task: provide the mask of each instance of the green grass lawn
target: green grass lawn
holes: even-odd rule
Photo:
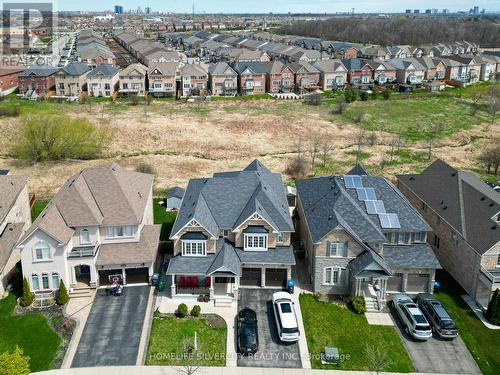
[[[32,372],[46,370],[50,369],[57,352],[61,339],[48,324],[46,317],[40,314],[35,314],[20,316],[13,316],[12,313],[16,303],[16,296],[11,294],[4,299],[0,300],[0,354],[7,351],[11,352],[15,349],[16,345],[23,349],[25,355],[30,356],[30,368]]]
[[[500,331],[488,329],[477,317],[461,297],[465,293],[459,285],[445,272],[438,272],[436,278],[441,284],[441,290],[435,296],[441,301],[456,323],[459,333],[484,375],[495,375],[499,373],[500,365]]]
[[[174,223],[176,216],[176,212],[167,212],[165,207],[158,204],[159,202],[165,200],[162,198],[153,198],[153,204],[154,224],[162,224],[162,227],[160,237],[160,241],[165,241],[169,239],[170,233]]]
[[[365,354],[365,346],[379,346],[387,352],[387,357],[392,362],[386,371],[399,372],[410,372],[414,370],[411,360],[405,349],[401,340],[394,327],[368,325],[365,315],[358,315],[349,310],[332,303],[318,301],[313,295],[303,293],[300,297],[300,303],[307,340],[308,348],[311,355],[311,363],[313,368],[319,369],[364,370],[369,368]],[[347,358],[337,366],[322,365],[319,356],[326,346],[333,346],[338,348],[341,356],[343,355]]]
[[[198,318],[193,318],[189,317],[182,319],[172,316],[166,317],[153,319],[153,321],[148,349],[148,354],[146,360],[146,365],[181,365],[192,364],[206,366],[225,366],[226,342],[226,338],[227,330],[226,326],[212,325],[204,317]],[[198,347],[196,358],[184,358],[184,348],[183,343],[188,339],[190,346],[194,345],[194,339],[195,331],[197,335]]]
[[[48,201],[36,201],[34,205],[31,210],[31,216],[33,222],[40,214],[47,205],[48,203]]]

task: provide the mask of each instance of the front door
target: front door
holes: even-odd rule
[[[234,281],[234,277],[215,277],[214,280],[214,294],[217,295],[227,295],[231,293],[232,293],[232,285]]]

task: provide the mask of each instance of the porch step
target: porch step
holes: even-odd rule
[[[233,302],[233,299],[229,297],[215,297],[214,302],[215,307],[231,307]]]
[[[92,294],[94,290],[93,288],[80,288],[78,289],[74,289],[73,291],[69,292],[69,296],[72,298],[79,298],[90,297]]]

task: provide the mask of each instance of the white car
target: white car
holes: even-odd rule
[[[432,329],[424,315],[419,308],[410,297],[401,293],[392,295],[392,304],[396,311],[404,326],[406,333],[410,335],[415,339],[420,340],[427,340],[432,337]]]
[[[289,294],[285,292],[277,292],[273,294],[272,300],[273,310],[279,338],[282,342],[295,342],[299,340],[300,334],[298,326],[298,322],[295,311],[294,304]]]

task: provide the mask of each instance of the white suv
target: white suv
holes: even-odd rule
[[[288,293],[284,292],[275,292],[272,298],[273,310],[278,332],[278,335],[281,341],[286,342],[295,342],[299,340],[300,334],[296,315],[293,302]]]
[[[394,294],[392,297],[392,304],[395,309],[405,328],[406,333],[418,340],[427,340],[432,337],[432,329],[424,315],[419,308],[410,297],[404,294]]]

